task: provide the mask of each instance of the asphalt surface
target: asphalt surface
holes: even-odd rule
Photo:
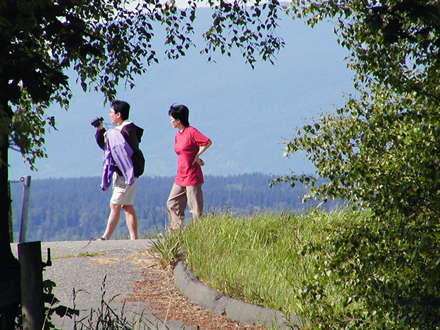
[[[81,241],[41,242],[42,262],[47,262],[47,252],[49,248],[53,265],[45,268],[42,279],[49,279],[55,282],[54,294],[60,301],[62,305],[80,310],[80,316],[73,319],[66,317],[60,318],[55,316],[51,319],[59,329],[74,329],[74,322],[79,320],[90,314],[91,310],[98,311],[102,306],[102,301],[108,302],[112,309],[130,320],[142,320],[142,328],[137,324],[137,329],[174,330],[195,330],[194,328],[175,320],[168,320],[164,322],[153,315],[154,311],[149,309],[148,302],[132,302],[124,304],[120,302],[132,292],[132,282],[142,279],[142,268],[129,261],[126,257],[136,252],[147,251],[152,245],[151,240],[110,240],[108,241]],[[194,274],[182,263],[178,263],[174,270],[174,281],[179,291],[195,303],[207,309],[236,321],[251,324],[262,324],[271,329],[292,329],[286,326],[286,320],[280,312],[246,303],[224,296],[200,282]],[[300,319],[294,315],[290,315],[290,324],[300,324]],[[13,253],[17,256],[17,244],[13,243],[11,247]],[[86,324],[89,320],[83,320]],[[93,258],[83,258],[88,256]]]
[[[132,292],[132,282],[142,279],[142,269],[124,258],[135,252],[144,251],[151,247],[151,240],[110,240],[106,241],[81,241],[41,242],[42,262],[47,262],[47,249],[50,248],[52,266],[46,267],[43,273],[43,280],[49,279],[55,282],[54,294],[59,300],[61,305],[80,310],[80,316],[73,318],[53,316],[52,320],[59,329],[74,329],[74,322],[82,319],[93,311],[99,311],[103,300],[110,305],[111,309],[127,318],[131,322],[142,320],[142,327],[139,323],[136,329],[175,330],[190,330],[195,329],[172,319],[165,323],[153,315],[153,311],[148,309],[148,302],[142,303],[128,303],[124,304],[120,302]],[[17,256],[17,244],[11,244],[12,252]],[[91,319],[87,318],[81,322],[87,325]],[[92,258],[85,258],[81,256],[92,256]]]

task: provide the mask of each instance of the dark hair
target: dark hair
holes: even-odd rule
[[[114,110],[115,113],[121,113],[121,119],[123,120],[127,120],[129,117],[130,106],[127,102],[119,100],[116,100],[112,102],[111,106]]]
[[[167,114],[175,119],[179,119],[181,121],[182,125],[186,127],[190,126],[189,123],[189,109],[184,105],[171,105],[170,109]]]

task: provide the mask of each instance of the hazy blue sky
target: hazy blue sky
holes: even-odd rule
[[[132,106],[130,118],[145,130],[141,146],[147,161],[144,175],[155,176],[173,176],[176,170],[176,156],[173,150],[174,131],[170,126],[167,112],[170,105],[176,103],[186,104],[190,110],[190,124],[212,139],[213,145],[202,157],[206,163],[203,173],[215,175],[228,175],[257,172],[276,174],[286,174],[290,169],[296,172],[312,172],[314,168],[300,157],[290,159],[283,157],[283,139],[290,137],[294,129],[324,111],[333,111],[333,104],[343,105],[343,93],[352,92],[352,73],[347,70],[343,59],[347,52],[337,44],[331,23],[321,24],[312,30],[301,22],[293,22],[286,16],[278,33],[286,41],[286,46],[278,55],[274,65],[259,62],[253,71],[238,53],[231,58],[215,54],[216,63],[208,63],[206,57],[193,50],[184,58],[175,61],[161,60],[159,65],[152,66],[144,76],[136,78],[136,89],[126,91],[122,86],[117,98],[128,101]],[[109,105],[103,106],[103,97],[96,93],[84,94],[77,86],[73,86],[74,95],[69,112],[65,112],[55,107],[50,108],[50,115],[56,115],[58,131],[49,132],[46,137],[49,158],[37,161],[38,172],[28,172],[18,153],[10,150],[10,180],[16,180],[25,175],[32,175],[33,179],[45,178],[101,176],[102,151],[94,143],[94,129],[90,124],[91,119],[97,116],[103,116],[108,124]],[[206,24],[209,12],[198,10],[202,24]],[[163,49],[162,40],[157,40],[156,47]]]

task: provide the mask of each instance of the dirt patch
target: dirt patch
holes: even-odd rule
[[[182,295],[176,287],[173,278],[173,272],[171,267],[165,269],[159,265],[158,260],[148,253],[137,253],[130,256],[130,261],[144,269],[143,274],[143,279],[133,284],[133,292],[125,301],[138,302],[148,302],[152,310],[157,311],[156,316],[165,322],[168,320],[177,320],[197,329],[253,330],[262,330],[266,327],[244,324],[234,321],[210,311],[191,302],[187,297]]]

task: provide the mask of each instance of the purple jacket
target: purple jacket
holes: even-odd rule
[[[139,143],[141,142],[141,138],[143,134],[143,129],[142,129],[131,122],[124,125],[121,131],[122,135],[129,145],[133,151],[131,158],[133,163],[134,169],[135,177],[138,177],[142,175],[144,171],[145,161],[143,154],[139,147]],[[101,149],[105,150],[104,134],[107,130],[103,129],[101,130],[97,130],[95,134],[95,138],[97,143]],[[121,175],[122,175],[122,171],[116,170]]]
[[[133,150],[123,136],[120,131],[113,129],[108,129],[106,136],[107,141],[104,148],[103,167],[101,189],[106,191],[110,187],[113,173],[119,169],[125,179],[125,183],[129,185],[133,184],[135,176],[133,163],[131,158],[133,154]]]

